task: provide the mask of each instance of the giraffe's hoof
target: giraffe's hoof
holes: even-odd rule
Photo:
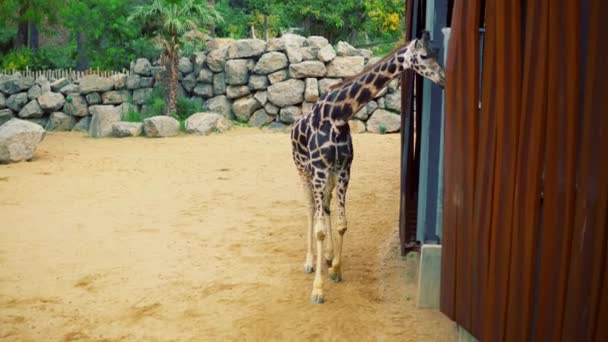
[[[304,272],[309,274],[314,272],[315,270],[313,266],[309,265],[305,265]]]
[[[339,283],[343,281],[342,276],[341,278],[341,273],[340,271],[335,269],[332,267],[328,269],[328,273],[330,277],[334,282]]]
[[[323,295],[315,295],[311,296],[311,302],[314,304],[323,304],[325,302],[324,297]]]

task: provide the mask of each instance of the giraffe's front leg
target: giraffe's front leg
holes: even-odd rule
[[[332,229],[331,224],[331,212],[330,208],[332,196],[332,192],[328,192],[324,199],[324,203],[323,208],[325,216],[324,224],[327,230],[326,231],[325,249],[324,253],[326,262],[328,266],[331,266],[334,258],[334,245]],[[330,190],[333,186],[331,184],[328,186]]]
[[[313,245],[313,241],[314,207],[314,201],[311,186],[308,180],[303,176],[303,182],[305,195],[305,199],[307,208],[307,250],[304,268],[305,273],[313,273],[314,271],[313,259],[314,259]]]
[[[344,235],[347,229],[347,225],[345,208],[346,194],[349,178],[349,170],[347,170],[339,175],[337,189],[338,208],[337,221],[337,229],[338,233],[336,241],[336,253],[331,266],[328,270],[329,276],[336,282],[342,282],[342,277],[341,262],[343,242]]]

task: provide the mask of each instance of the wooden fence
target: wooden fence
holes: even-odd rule
[[[608,2],[604,0],[503,1],[493,0],[455,0],[447,68],[445,139],[445,181],[441,286],[441,311],[482,341],[604,341],[608,336],[608,65],[604,60],[608,52],[601,21],[608,17]],[[481,75],[478,32],[485,15],[486,28]]]
[[[96,69],[91,69],[80,71],[69,69],[32,70],[25,69],[27,70],[0,70],[0,75],[13,75],[17,73],[21,74],[23,76],[30,77],[37,79],[42,76],[49,80],[56,80],[62,78],[68,79],[72,81],[76,81],[87,75],[98,75],[102,77],[110,77],[119,74],[130,75],[130,71],[126,69],[119,71],[111,71]]]

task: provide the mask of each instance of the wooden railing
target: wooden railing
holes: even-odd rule
[[[23,76],[30,77],[37,79],[43,76],[50,80],[58,80],[56,79],[66,78],[72,81],[76,81],[87,75],[98,75],[102,77],[110,77],[114,75],[121,74],[130,75],[130,71],[126,69],[119,71],[112,70],[112,71],[96,69],[89,69],[82,71],[70,69],[59,69],[37,70],[24,69],[26,70],[0,70],[0,75],[13,75],[17,73],[21,74]]]

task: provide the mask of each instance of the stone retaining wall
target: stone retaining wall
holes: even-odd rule
[[[342,41],[332,47],[325,38],[312,36],[307,38],[295,35],[287,35],[268,41],[248,39],[243,40],[213,39],[208,42],[206,51],[194,53],[190,58],[181,58],[179,62],[180,95],[195,99],[206,105],[207,111],[218,113],[230,119],[248,123],[260,127],[270,125],[275,128],[286,127],[304,112],[310,110],[314,102],[332,85],[363,70],[365,66],[380,60],[368,50],[356,49]],[[14,116],[37,123],[49,130],[88,130],[92,113],[112,111],[125,112],[130,108],[146,112],[145,101],[162,77],[163,68],[145,59],[139,59],[131,64],[130,76],[121,74],[106,78],[95,76],[86,76],[75,82],[64,79],[48,80],[43,77],[36,80],[19,76],[0,76],[0,124]],[[351,126],[353,131],[390,132],[398,131],[401,99],[398,80],[393,80],[386,90],[359,112]]]

